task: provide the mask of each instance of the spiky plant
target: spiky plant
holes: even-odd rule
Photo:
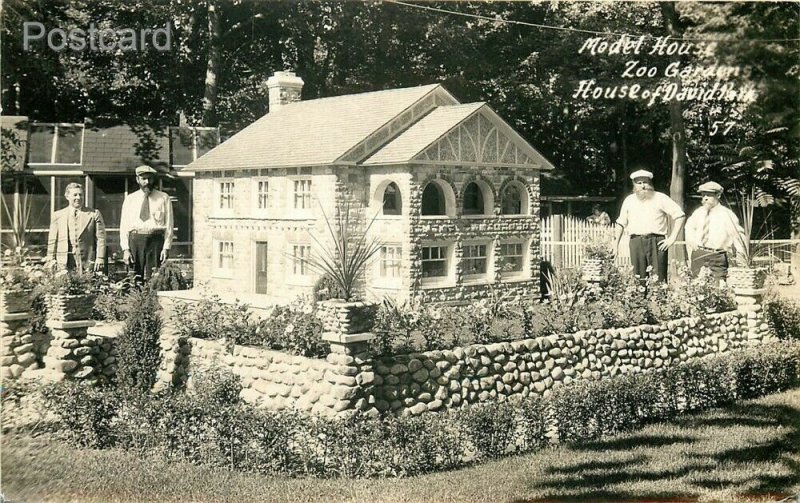
[[[754,217],[755,207],[765,207],[773,203],[773,197],[752,187],[749,192],[740,193],[737,197],[737,201],[741,211],[743,234],[737,236],[738,241],[744,254],[741,260],[744,266],[749,267],[753,264],[754,258],[768,251],[769,246],[761,241],[772,238],[773,231],[767,227],[767,215],[761,224],[758,229],[754,229],[755,222]]]
[[[306,260],[307,264],[336,283],[343,296],[343,300],[349,301],[353,299],[357,282],[364,272],[372,257],[379,252],[383,243],[374,237],[368,236],[377,214],[371,220],[367,226],[362,230],[356,221],[351,218],[351,205],[349,199],[337,204],[337,213],[332,223],[321,207],[324,222],[333,246],[327,246],[313,233],[309,232],[317,247],[317,253]]]

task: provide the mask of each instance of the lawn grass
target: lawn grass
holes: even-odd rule
[[[75,449],[46,436],[5,435],[2,441],[2,490],[9,502],[152,502],[347,501],[384,502],[663,501],[776,501],[800,492],[800,388],[782,393],[649,426],[636,432],[573,445],[553,446],[533,454],[516,456],[452,472],[402,479],[356,480],[328,479],[297,479],[230,472],[226,470],[165,461],[156,457],[140,458],[119,450],[96,451]]]

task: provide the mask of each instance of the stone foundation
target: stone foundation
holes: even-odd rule
[[[4,313],[0,322],[0,335],[2,344],[0,346],[0,376],[4,379],[12,379],[21,377],[25,372],[36,370],[43,367],[43,357],[47,350],[50,339],[49,335],[34,332],[30,324],[30,312],[8,314]]]

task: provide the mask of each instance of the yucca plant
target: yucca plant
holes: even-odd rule
[[[366,227],[362,228],[356,220],[351,218],[351,204],[349,200],[337,203],[336,214],[333,223],[321,208],[324,221],[333,246],[327,246],[313,233],[309,233],[317,246],[317,252],[307,259],[307,264],[336,283],[345,301],[353,300],[357,283],[374,255],[380,251],[382,242],[373,237],[367,236],[375,220],[374,216]],[[358,207],[356,211],[361,212]]]
[[[737,202],[741,211],[741,222],[744,233],[736,237],[743,251],[743,256],[738,260],[744,268],[753,266],[753,261],[755,257],[762,255],[769,250],[769,246],[761,241],[772,238],[773,231],[767,227],[769,212],[765,217],[758,229],[754,229],[755,224],[754,217],[755,208],[760,207],[765,207],[773,203],[773,197],[762,191],[757,191],[752,187],[749,192],[740,193],[737,197]]]

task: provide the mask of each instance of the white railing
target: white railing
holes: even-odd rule
[[[585,245],[594,242],[604,242],[614,246],[615,229],[613,225],[608,226],[590,223],[578,217],[559,215],[552,215],[541,220],[541,245],[542,257],[557,268],[570,268],[579,267],[583,261]],[[628,241],[627,235],[623,235],[616,261],[619,266],[630,265]]]
[[[590,223],[583,219],[577,217],[561,215],[552,215],[541,219],[541,248],[542,258],[558,269],[580,267],[583,261],[585,245],[594,241],[604,241],[614,246],[615,225],[606,226]],[[757,255],[755,261],[771,266],[781,264],[796,270],[800,267],[800,240],[780,239],[771,240],[754,240],[752,245]],[[616,261],[618,266],[630,266],[628,236],[623,234]],[[671,249],[685,246],[685,241],[677,241]]]

